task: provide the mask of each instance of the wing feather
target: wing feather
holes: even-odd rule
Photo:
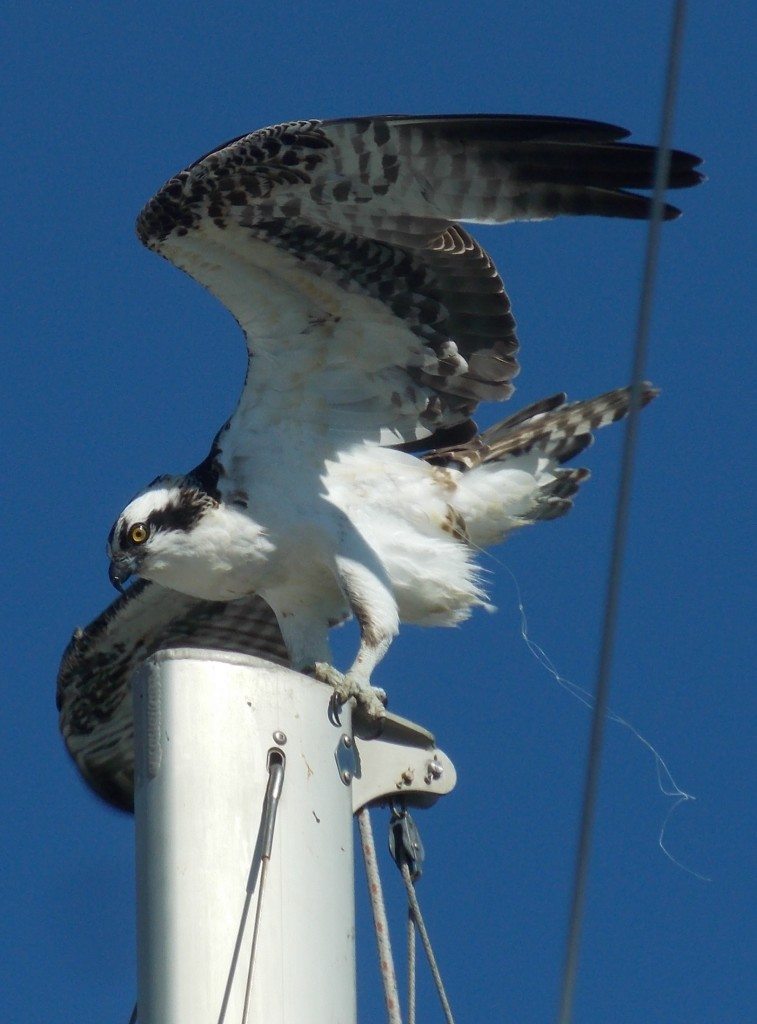
[[[479,401],[507,399],[518,369],[515,324],[502,282],[489,256],[457,222],[497,223],[570,214],[641,218],[649,215],[650,199],[629,190],[652,188],[656,149],[622,141],[629,133],[614,125],[568,118],[473,115],[417,117],[395,116],[323,121],[298,121],[263,129],[219,147],[167,182],[140,214],[137,227],[140,239],[208,287],[235,314],[257,359],[242,400],[249,427],[253,406],[261,429],[279,414],[283,394],[288,416],[322,424],[352,438],[409,443],[465,423]],[[670,187],[687,187],[701,180],[696,157],[676,150],[671,159]],[[352,415],[335,417],[332,403],[347,401]],[[366,405],[358,412],[348,400],[351,385]],[[673,206],[664,207],[667,219],[679,215]]]
[[[133,806],[134,733],[130,680],[140,663],[155,651],[172,647],[204,648],[253,654],[281,664],[289,662],[275,617],[263,600],[255,596],[227,603],[202,601],[140,580],[84,629],[77,630],[62,657],[57,684],[57,702],[60,728],[69,751],[85,781],[98,795],[115,806],[129,811]]]

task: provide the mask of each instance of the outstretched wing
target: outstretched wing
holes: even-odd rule
[[[393,116],[330,121],[305,120],[266,128],[218,147],[167,182],[141,213],[137,227],[141,240],[206,286],[230,309],[244,330],[254,362],[239,409],[247,425],[261,428],[282,420],[331,431],[342,440],[373,439],[383,443],[452,441],[440,432],[464,424],[479,401],[507,399],[517,370],[515,324],[503,284],[489,256],[457,222],[493,223],[550,218],[560,214],[647,217],[651,200],[628,190],[652,187],[655,148],[620,142],[629,132],[613,125],[567,118],[481,115],[415,117]],[[669,184],[676,189],[700,182],[696,156],[673,152]],[[679,211],[667,205],[664,216],[674,218]]]
[[[96,793],[112,805],[129,811],[133,805],[134,765],[134,731],[130,682],[132,673],[144,659],[157,650],[173,647],[206,648],[256,655],[281,664],[288,664],[288,658],[275,617],[263,600],[255,596],[227,603],[202,601],[145,581],[139,581],[85,628],[76,631],[63,656],[57,682],[57,700],[60,727],[65,743],[84,779]]]

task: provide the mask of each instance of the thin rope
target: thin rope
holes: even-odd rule
[[[441,976],[422,914],[408,864],[404,861],[399,865],[407,893],[408,901],[416,926],[421,937],[442,1008],[444,1013],[446,1024],[455,1024],[454,1019]]]
[[[407,1024],[416,1024],[416,926],[414,916],[410,907],[408,907],[407,924],[407,953],[408,975],[408,1001]]]
[[[605,610],[584,790],[582,814],[569,922],[559,1016],[559,1024],[569,1024],[572,1017],[591,843],[601,762],[602,745],[609,698],[609,683],[617,619],[623,560],[626,543],[639,410],[639,400],[648,348],[654,282],[657,268],[664,198],[670,163],[670,145],[685,18],[685,0],[675,0],[669,48],[659,143],[656,161],[654,183],[631,375],[631,399],[624,441],[611,556],[607,584]]]
[[[357,813],[371,905],[377,942],[380,970],[383,986],[389,1024],[402,1024],[396,976],[381,882],[378,867],[374,837],[368,807],[363,807]]]

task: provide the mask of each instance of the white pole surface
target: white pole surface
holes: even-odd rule
[[[259,833],[268,780],[269,751],[281,751],[285,758],[283,783],[275,820],[271,857],[266,871],[248,1018],[250,1024],[356,1024],[352,797],[336,759],[342,736],[352,737],[349,705],[342,708],[341,727],[328,720],[329,687],[292,671],[251,656],[185,649],[159,652],[147,660],[134,679],[136,777],[135,792],[137,883],[138,1010],[139,1024],[241,1024],[254,923],[261,882]]]

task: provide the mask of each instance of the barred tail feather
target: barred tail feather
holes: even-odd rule
[[[461,445],[428,453],[426,459],[434,464],[454,467],[462,471],[454,503],[455,511],[463,517],[472,545],[483,547],[501,542],[510,531],[537,521],[557,518],[569,511],[579,487],[591,475],[586,468],[565,469],[561,466],[594,442],[593,431],[626,417],[630,406],[631,388],[621,388],[588,400],[566,404],[564,395],[556,395],[538,402]],[[659,392],[645,381],[641,390],[641,406],[648,404]]]

